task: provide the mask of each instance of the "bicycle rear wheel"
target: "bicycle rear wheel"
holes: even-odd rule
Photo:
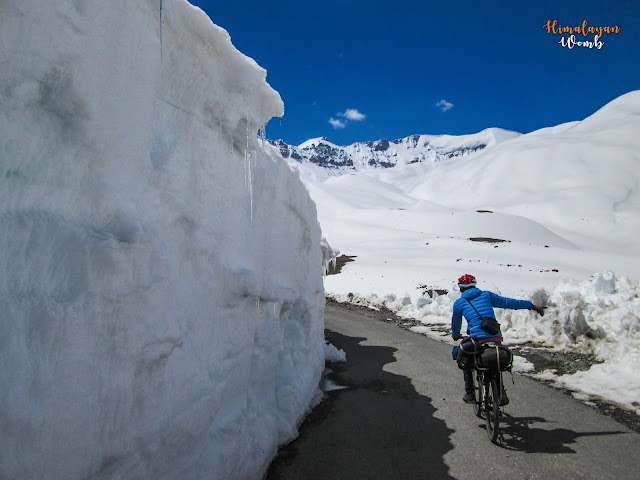
[[[476,371],[477,372],[473,372],[472,379],[473,377],[474,396],[475,402],[473,406],[474,412],[478,417],[482,418],[483,412],[483,404],[484,394],[483,381],[483,377],[481,373]]]
[[[495,443],[498,437],[500,409],[500,393],[496,379],[492,374],[490,382],[487,386],[487,390],[485,394],[486,424],[488,435],[491,441]]]

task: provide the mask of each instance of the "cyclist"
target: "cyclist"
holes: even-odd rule
[[[526,300],[519,300],[500,296],[490,291],[483,291],[477,288],[477,280],[473,275],[465,274],[458,279],[458,286],[463,296],[454,302],[452,314],[451,326],[452,336],[455,341],[463,337],[460,333],[463,315],[467,321],[467,334],[471,337],[476,337],[480,344],[489,342],[502,343],[502,331],[492,335],[481,328],[481,317],[489,317],[496,318],[493,307],[512,309],[527,309],[535,311],[544,316],[544,308],[536,305]],[[473,388],[472,369],[465,369],[463,372],[465,388],[465,395],[462,400],[467,403],[475,403]],[[504,390],[500,404],[507,405],[509,401]],[[459,347],[454,347],[453,355],[455,360]]]

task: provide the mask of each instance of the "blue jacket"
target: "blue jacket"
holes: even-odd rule
[[[533,309],[533,303],[529,301],[512,299],[513,298],[503,297],[489,291],[483,291],[477,288],[472,288],[462,293],[462,297],[454,302],[451,324],[452,336],[455,339],[460,338],[460,331],[462,324],[462,316],[464,316],[468,323],[467,334],[470,336],[477,336],[478,338],[497,337],[502,337],[501,331],[496,335],[492,335],[481,329],[481,319],[466,299],[470,300],[481,316],[485,316],[496,318],[493,307],[512,309]]]

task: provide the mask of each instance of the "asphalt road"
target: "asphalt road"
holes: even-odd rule
[[[333,371],[328,378],[337,384],[348,388],[328,392],[325,399],[306,419],[296,440],[282,448],[267,473],[267,479],[448,479],[627,479],[640,479],[640,435],[565,394],[526,377],[514,376],[515,386],[508,375],[504,379],[511,400],[501,421],[502,434],[497,445],[489,442],[483,420],[476,417],[471,406],[462,402],[463,390],[462,373],[451,359],[450,346],[356,312],[328,306],[325,313],[326,336],[332,344],[346,352],[348,362],[329,365]]]

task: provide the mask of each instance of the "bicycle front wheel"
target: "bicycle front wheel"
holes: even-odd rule
[[[484,394],[483,381],[483,377],[481,373],[476,371],[477,372],[473,372],[472,379],[473,377],[474,396],[475,402],[473,408],[476,416],[482,418],[483,412],[483,404]]]
[[[494,375],[492,375],[490,382],[487,386],[487,390],[485,394],[486,420],[487,433],[491,441],[495,443],[498,437],[500,408],[500,392],[498,387],[498,383]]]

